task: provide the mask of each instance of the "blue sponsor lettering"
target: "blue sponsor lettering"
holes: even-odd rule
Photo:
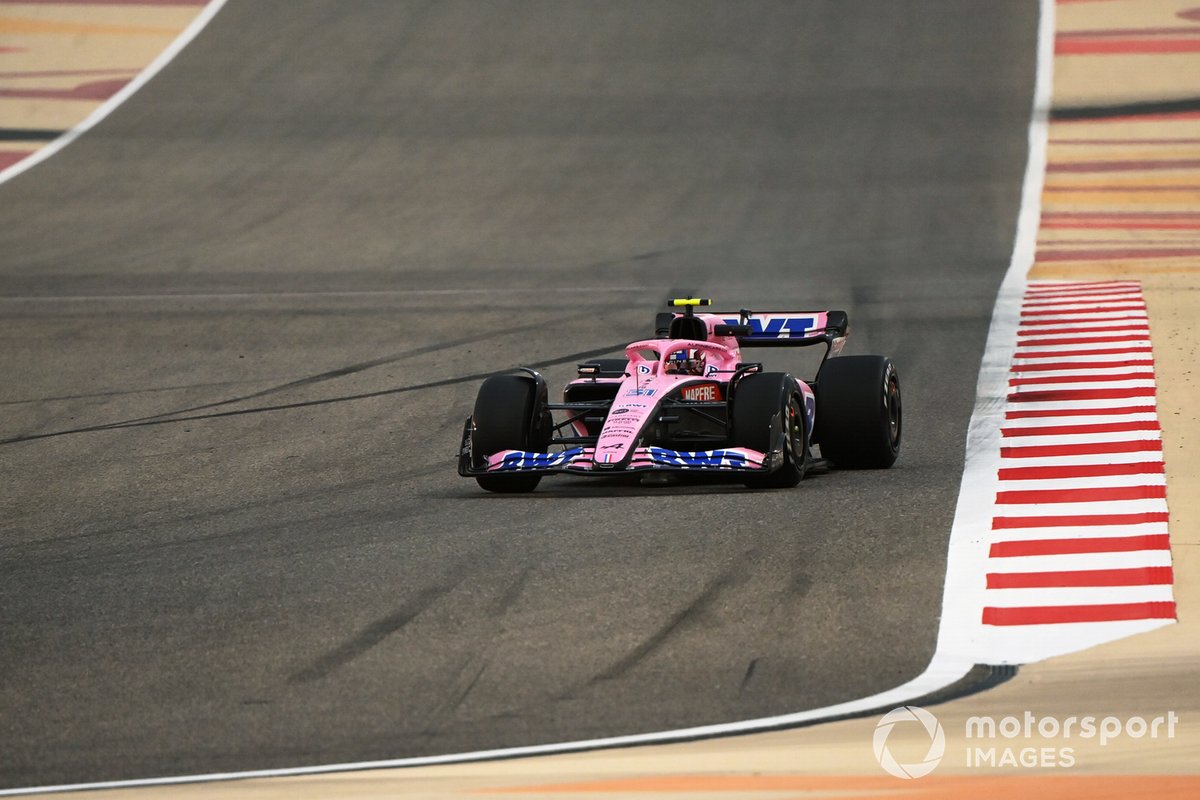
[[[683,451],[677,451],[656,447],[649,448],[651,458],[657,463],[669,466],[676,466],[686,468],[740,468],[747,467],[748,463],[745,455],[736,451],[722,450],[689,452]]]
[[[648,397],[653,396],[656,392],[656,390],[651,388],[643,388],[640,387],[628,390],[625,394],[626,397],[630,397],[643,396]]]
[[[559,453],[542,453],[519,451],[506,455],[497,469],[502,470],[547,469],[568,463],[583,452],[583,447],[575,447]]]
[[[814,316],[796,317],[773,317],[766,320],[752,316],[744,323],[751,329],[751,338],[801,338],[814,328],[816,320]],[[735,325],[743,324],[738,318],[725,319],[726,324]]]

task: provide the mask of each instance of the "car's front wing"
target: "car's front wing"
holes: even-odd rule
[[[488,456],[484,467],[468,470],[469,474],[542,473],[568,473],[592,475],[609,475],[648,471],[699,471],[733,473],[760,473],[773,471],[783,464],[782,452],[763,453],[745,448],[731,447],[697,451],[684,451],[655,446],[637,447],[626,464],[606,463],[606,455],[590,447],[573,447],[557,453],[542,453],[514,450],[507,450]]]

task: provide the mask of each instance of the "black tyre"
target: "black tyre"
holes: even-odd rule
[[[752,488],[787,488],[796,486],[804,477],[808,464],[808,439],[805,427],[802,398],[796,380],[784,373],[764,373],[747,376],[737,384],[733,399],[732,418],[732,436],[734,445],[766,453],[778,446],[778,441],[773,441],[773,420],[778,415],[785,434],[784,465],[770,474],[746,476],[745,484]]]
[[[506,375],[491,377],[484,381],[478,393],[473,415],[472,452],[476,458],[476,468],[483,466],[482,457],[510,449],[543,452],[548,445],[548,427],[539,423],[537,427],[542,430],[534,430],[535,407],[539,402],[535,380],[525,377]],[[518,474],[476,475],[477,483],[486,491],[502,493],[519,493],[532,491],[540,481],[542,475]]]
[[[880,356],[846,356],[829,359],[822,367],[816,389],[817,403],[814,440],[820,445],[821,454],[839,468],[876,469],[891,467],[899,454],[902,428],[902,404],[897,370],[890,359]]]

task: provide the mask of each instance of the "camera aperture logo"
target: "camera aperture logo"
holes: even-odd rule
[[[1077,748],[1095,756],[1095,748],[1107,747],[1120,740],[1173,740],[1181,718],[1173,710],[1153,717],[1135,716],[1128,717],[1085,715],[1058,717],[1025,711],[1022,715],[990,716],[971,716],[966,718],[961,749],[956,740],[952,760],[958,764],[958,749],[963,751],[963,766],[972,769],[1030,769],[1073,768],[1078,762]],[[873,737],[873,749],[877,762],[890,775],[903,779],[921,778],[933,772],[946,755],[947,743],[944,728],[932,713],[916,706],[901,706],[887,713],[877,723]],[[889,739],[898,726],[901,730],[889,747]],[[927,740],[928,744],[924,757],[917,758]]]
[[[906,779],[920,778],[932,772],[941,761],[945,751],[946,742],[943,727],[934,715],[922,708],[914,706],[904,706],[892,710],[883,716],[877,724],[873,738],[873,746],[875,757],[882,768],[895,777]],[[906,723],[915,723],[921,726],[929,737],[930,743],[928,750],[922,760],[914,763],[899,763],[888,748],[887,741],[895,726]]]

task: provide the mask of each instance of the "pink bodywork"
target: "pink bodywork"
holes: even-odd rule
[[[686,349],[694,349],[705,353],[709,375],[731,374],[740,360],[740,352],[734,337],[719,337],[731,342],[687,340],[644,340],[627,346],[625,352],[629,362],[627,373],[612,404],[596,445],[595,467],[602,469],[606,463],[619,464],[634,444],[648,419],[656,410],[660,399],[684,384],[705,382],[706,376],[667,373],[663,367],[667,354]],[[759,452],[756,459],[761,463],[763,455]]]
[[[634,447],[651,416],[657,413],[659,400],[686,384],[728,380],[742,359],[737,337],[716,335],[715,326],[723,324],[737,324],[739,320],[708,314],[696,314],[705,322],[709,337],[707,341],[676,339],[650,339],[632,343],[624,349],[628,362],[625,378],[598,379],[604,383],[620,383],[595,448],[576,448],[551,457],[544,466],[585,471],[603,471],[621,464],[634,448],[626,469],[678,466],[677,452],[657,447]],[[707,467],[762,468],[766,454],[744,448],[722,448],[715,451],[701,451],[691,454],[701,461],[708,457]],[[669,373],[664,368],[667,355],[684,349],[703,351],[707,362],[705,376]],[[505,450],[488,457],[487,471],[511,470],[511,459],[522,451]],[[809,385],[799,382],[811,426],[815,398]],[[827,324],[822,313],[812,316],[813,328],[822,328]],[[587,430],[577,421],[576,430],[584,436]],[[761,315],[760,319],[770,322],[771,315]]]

